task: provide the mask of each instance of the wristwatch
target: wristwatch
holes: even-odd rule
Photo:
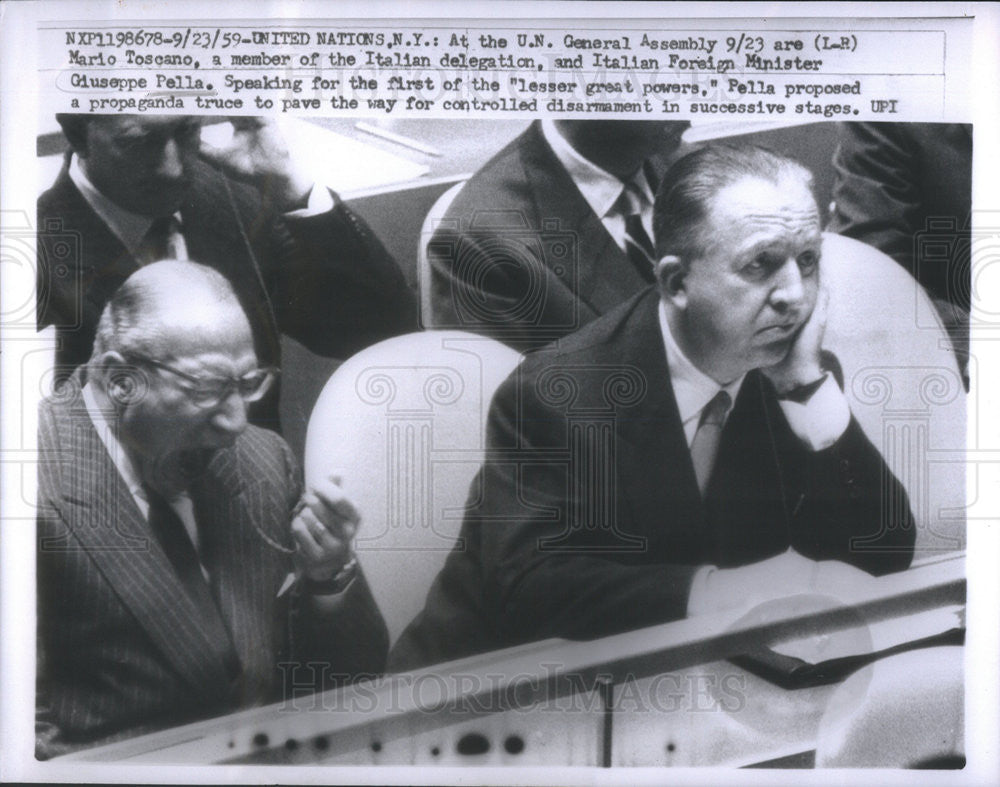
[[[823,384],[829,375],[829,371],[824,370],[822,376],[812,382],[797,386],[782,394],[778,394],[779,400],[784,400],[802,404],[806,403],[812,396]]]
[[[352,556],[349,562],[336,574],[330,579],[317,581],[306,577],[304,588],[307,593],[314,595],[332,595],[342,592],[353,580],[357,572],[358,564],[356,556]]]

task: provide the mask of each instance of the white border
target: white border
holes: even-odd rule
[[[33,437],[33,406],[22,409],[20,360],[8,333],[0,359],[0,438],[2,527],[0,531],[0,666],[2,670],[0,736],[3,746],[0,774],[3,780],[149,782],[442,783],[662,784],[667,778],[672,783],[744,784],[750,781],[777,784],[991,784],[1000,781],[998,709],[1000,569],[1000,527],[996,520],[975,522],[969,532],[969,613],[972,620],[968,640],[967,747],[969,766],[962,772],[828,771],[749,771],[634,769],[610,771],[591,769],[407,769],[214,766],[178,768],[36,764],[31,755],[33,745],[34,595],[32,527],[24,525],[31,509],[24,501],[33,499],[33,472],[25,488],[14,488],[20,477],[7,466],[14,448],[32,448],[18,445],[22,431]],[[33,221],[36,190],[34,171],[37,112],[32,84],[36,69],[35,22],[41,18],[190,18],[241,19],[249,10],[243,3],[179,2],[64,2],[0,4],[0,99],[4,108],[0,120],[2,210],[26,210]],[[1000,172],[1000,103],[996,87],[1000,72],[1000,13],[995,5],[974,3],[924,3],[890,4],[865,2],[837,4],[768,3],[746,4],[574,3],[573,18],[650,16],[735,18],[793,16],[878,17],[975,16],[974,77],[975,170],[974,205],[1000,213],[1000,192],[995,180]],[[333,5],[320,2],[277,2],[253,7],[253,16],[373,18],[451,18],[459,11],[471,18],[496,19],[498,9],[490,4],[367,1]],[[979,411],[979,432],[969,439],[1000,454],[1000,390],[997,378],[996,332],[982,331],[974,337],[973,350],[983,365],[969,403]],[[567,18],[566,3],[505,1],[502,16]],[[983,510],[1000,512],[1000,489],[983,489],[977,504]],[[31,295],[4,286],[0,290],[4,311]],[[990,292],[987,303],[1000,305],[1000,292]]]

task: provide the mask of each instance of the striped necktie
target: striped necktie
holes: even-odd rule
[[[618,201],[618,209],[625,221],[625,242],[627,255],[645,281],[652,283],[654,280],[655,261],[653,244],[642,223],[642,213],[647,200],[633,181],[629,181],[623,189]]]
[[[731,398],[726,391],[720,390],[703,409],[690,449],[691,455],[700,492],[704,497],[712,472],[725,419],[731,403]]]

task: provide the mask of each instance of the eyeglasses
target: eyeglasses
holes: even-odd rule
[[[207,409],[217,406],[228,397],[233,390],[237,391],[244,402],[254,402],[260,400],[267,392],[279,372],[278,368],[268,367],[256,369],[238,377],[208,376],[196,377],[157,360],[135,353],[129,353],[130,358],[168,372],[188,382],[183,388],[190,399],[196,406]]]

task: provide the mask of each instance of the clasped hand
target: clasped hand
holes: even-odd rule
[[[333,578],[353,557],[353,540],[360,524],[360,516],[358,510],[342,489],[342,478],[335,473],[313,485],[303,496],[299,509],[291,524],[291,532],[297,547],[295,557],[296,565],[308,579],[321,582]]]

